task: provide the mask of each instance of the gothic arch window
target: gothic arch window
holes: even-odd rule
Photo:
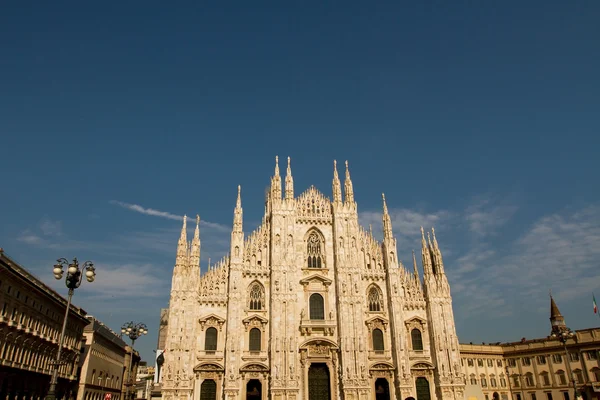
[[[316,231],[314,230],[309,233],[306,243],[307,268],[325,268],[324,255],[324,241],[321,235]]]
[[[372,331],[373,350],[376,352],[383,352],[384,350],[384,341],[383,332],[379,329],[377,328]]]
[[[212,327],[206,329],[205,336],[205,351],[216,351],[217,349],[217,335],[218,333],[216,328]]]
[[[324,306],[324,299],[319,293],[315,293],[310,296],[309,300],[310,320],[324,320],[325,313]]]
[[[250,285],[248,294],[249,298],[249,310],[263,310],[265,301],[265,294],[264,287],[258,282],[254,282]]]
[[[423,351],[423,346],[422,335],[420,330],[416,328],[415,328],[411,330],[411,335],[412,349],[415,351]]]
[[[262,351],[261,350],[261,345],[262,333],[260,329],[256,328],[252,328],[250,331],[249,336],[249,351],[254,352]]]
[[[374,285],[369,289],[368,296],[368,300],[367,298],[368,303],[369,311],[374,312],[378,312],[382,311],[383,307],[382,296],[381,292],[378,287]]]

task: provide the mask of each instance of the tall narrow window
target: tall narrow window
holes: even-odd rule
[[[252,352],[257,352],[261,350],[261,333],[260,329],[256,328],[252,328],[250,331],[249,336],[249,350]]]
[[[383,332],[379,329],[375,329],[372,331],[373,349],[376,352],[383,352],[384,350],[384,345]]]
[[[322,242],[320,236],[315,232],[311,232],[308,238],[307,243],[307,264],[308,268],[321,268],[324,266],[324,262],[322,253]]]
[[[216,328],[212,327],[211,327],[206,330],[205,337],[205,350],[208,351],[216,351],[217,347],[217,332]]]
[[[254,282],[250,287],[249,296],[249,310],[262,310],[264,301],[264,290],[262,286],[258,282]]]
[[[377,288],[373,286],[369,291],[368,299],[369,311],[373,312],[377,312],[381,311],[381,298],[379,292]]]
[[[422,336],[420,329],[414,328],[411,332],[411,336],[412,346],[413,350],[418,351],[423,351],[423,347]]]
[[[315,293],[310,296],[309,302],[310,318],[312,320],[324,320],[325,311],[324,310],[324,299],[319,293]]]

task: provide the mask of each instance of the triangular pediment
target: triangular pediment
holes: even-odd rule
[[[423,325],[426,324],[426,320],[423,318],[416,316],[405,321],[405,324],[418,323]]]
[[[222,327],[222,326],[225,322],[224,318],[218,315],[214,314],[210,314],[205,316],[204,316],[199,319],[199,323],[201,328],[201,330],[203,330],[208,327],[214,327],[219,328],[220,331]]]
[[[300,280],[300,283],[305,286],[310,284],[313,281],[317,281],[321,282],[324,286],[328,286],[332,284],[332,280],[320,274],[314,274]]]
[[[242,322],[245,324],[249,323],[253,321],[257,321],[261,323],[261,324],[265,324],[268,322],[267,318],[264,317],[256,314],[253,314],[243,319]]]
[[[368,323],[373,323],[378,322],[383,324],[387,324],[388,322],[388,320],[380,316],[375,316],[371,318],[366,320],[365,323],[370,324]]]

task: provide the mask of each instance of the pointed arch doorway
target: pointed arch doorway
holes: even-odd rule
[[[312,363],[309,368],[308,373],[308,400],[331,400],[330,373],[327,364],[323,363]]]

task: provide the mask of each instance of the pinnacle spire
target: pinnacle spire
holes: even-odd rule
[[[419,279],[419,275],[416,258],[414,249],[412,252],[413,262],[414,275],[418,282]]]
[[[346,202],[351,203],[355,202],[354,201],[354,197],[353,186],[350,176],[348,161],[345,161],[346,170],[345,177],[345,196]]]
[[[279,168],[279,160],[277,155],[275,158],[275,168],[274,175],[271,180],[271,199],[272,201],[276,201],[281,199],[281,180]]]
[[[433,272],[430,249],[429,248],[426,241],[423,227],[421,227],[421,241],[422,247],[421,251],[422,255],[422,263],[424,272],[424,276],[434,273]]]
[[[342,201],[341,185],[338,174],[337,167],[337,163],[335,159],[334,162],[334,174],[332,186],[333,192],[333,202],[336,203],[341,203]]]
[[[196,215],[196,226],[193,239],[191,243],[190,250],[190,265],[199,267],[200,259],[200,244],[199,227],[200,219],[199,215]]]
[[[392,228],[391,219],[389,215],[384,192],[383,194],[382,192],[383,208],[383,215],[382,217],[383,223],[384,239],[392,239],[393,237],[393,233]]]
[[[233,231],[234,232],[242,232],[243,228],[243,210],[241,206],[241,187],[242,186],[238,185],[237,197],[236,202],[236,206],[234,210]]]
[[[291,161],[289,156],[287,159],[287,169],[285,181],[285,199],[290,200],[294,199],[294,190],[293,179],[291,171]]]
[[[187,232],[187,217],[188,216],[184,215],[182,228],[177,248],[176,262],[176,266],[185,266],[187,258],[188,251]]]

